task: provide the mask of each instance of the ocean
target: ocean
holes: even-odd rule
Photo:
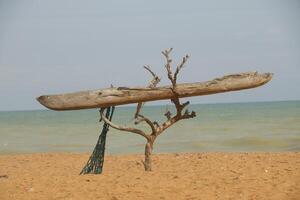
[[[181,152],[206,152],[211,151],[234,152],[246,152],[261,151],[265,152],[300,151],[300,101],[285,101],[283,102],[232,103],[216,104],[204,104],[190,105],[188,110],[194,110],[198,114],[195,118],[181,121],[177,123],[158,137],[154,146],[154,153]],[[47,110],[25,111],[6,111],[0,112],[0,154],[38,153],[47,152],[92,152],[99,135],[102,128],[102,123],[99,123],[99,113],[97,109],[90,110],[70,111],[59,112]],[[132,133],[123,132],[110,128],[107,138],[106,145],[106,152],[109,154],[115,154],[144,153],[145,138]],[[133,115],[135,111],[135,107],[117,107],[112,121],[117,124],[133,126]],[[143,110],[143,114],[151,119],[161,121],[165,120],[163,115],[168,108],[172,111],[172,106],[145,106]],[[148,128],[145,124],[138,127],[145,130]]]

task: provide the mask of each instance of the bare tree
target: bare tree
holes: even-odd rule
[[[166,129],[170,127],[177,122],[183,119],[189,119],[195,117],[196,115],[195,111],[190,112],[186,109],[185,109],[189,102],[181,103],[176,89],[177,81],[177,77],[181,69],[183,68],[189,57],[188,55],[182,58],[181,62],[176,68],[175,73],[173,73],[172,68],[172,58],[171,60],[170,55],[172,48],[162,51],[166,61],[165,67],[167,72],[168,78],[172,84],[170,89],[174,94],[174,98],[171,99],[171,101],[175,106],[176,110],[176,114],[173,115],[170,111],[165,112],[166,121],[160,124],[156,121],[152,121],[148,118],[141,114],[142,106],[144,102],[139,102],[137,108],[135,115],[135,124],[138,124],[142,122],[148,124],[151,130],[148,134],[143,130],[136,128],[132,127],[122,126],[112,123],[105,115],[105,108],[100,109],[100,113],[101,119],[111,126],[111,127],[121,131],[125,131],[134,133],[142,136],[146,139],[145,152],[145,157],[144,166],[146,171],[152,171],[152,164],[151,155],[153,150],[153,146],[156,139],[159,135],[163,133]],[[153,78],[150,83],[148,87],[153,89],[159,83],[160,79],[150,68],[148,65],[143,67],[152,74]]]

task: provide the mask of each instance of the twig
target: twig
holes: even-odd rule
[[[171,49],[167,49],[164,51],[162,51],[162,53],[165,57],[166,58],[166,62],[165,67],[167,70],[168,77],[171,82],[173,86],[173,89],[176,84],[176,82],[174,82],[173,75],[171,67],[172,60],[170,59],[169,55],[173,49],[174,48],[169,48]]]
[[[183,56],[182,62],[178,65],[174,74],[174,77],[173,78],[175,83],[177,83],[177,76],[179,72],[184,66],[184,65],[188,59],[189,57],[187,54],[184,58]]]
[[[176,67],[176,71],[175,72],[173,76],[173,74],[171,65],[172,59],[170,59],[169,54],[171,53],[172,49],[173,48],[171,48],[161,52],[165,56],[166,60],[165,68],[167,69],[168,79],[171,81],[173,89],[172,87],[172,90],[175,94],[176,92],[177,77],[180,71],[184,66],[189,57],[187,54],[185,57],[184,56],[180,64]]]
[[[153,77],[153,78],[150,82],[148,86],[150,88],[155,88],[160,81],[162,79],[159,77],[151,70],[149,65],[148,65],[143,67],[148,71],[149,72],[150,72]],[[136,112],[135,113],[134,118],[137,119],[142,107],[143,106],[145,102],[139,102],[137,106]]]

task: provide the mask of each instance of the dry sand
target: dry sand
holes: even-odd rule
[[[127,199],[149,199],[153,200],[160,199],[278,199],[283,200],[300,199],[300,152],[296,153],[202,153],[180,154],[161,154],[153,156],[154,172],[144,172],[142,163],[143,155],[106,156],[103,175],[78,175],[88,158],[89,154],[57,153],[0,156],[0,200],[32,199],[42,200],[47,199],[106,199],[110,200]]]

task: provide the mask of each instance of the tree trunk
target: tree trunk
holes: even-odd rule
[[[152,147],[153,145],[149,142],[148,141],[145,147],[145,161],[144,163],[145,171],[152,171],[152,159],[151,161]]]
[[[72,93],[55,95],[46,95],[38,97],[37,99],[41,104],[50,109],[57,110],[73,110],[93,108],[103,108],[111,106],[143,102],[159,100],[205,95],[247,89],[257,87],[263,85],[272,79],[272,74],[269,73],[260,74],[255,72],[251,73],[245,73],[229,75],[209,81],[183,84],[176,84],[176,93],[172,90],[172,86],[168,86],[152,88],[128,88],[126,87],[110,88],[98,90],[85,91]]]

